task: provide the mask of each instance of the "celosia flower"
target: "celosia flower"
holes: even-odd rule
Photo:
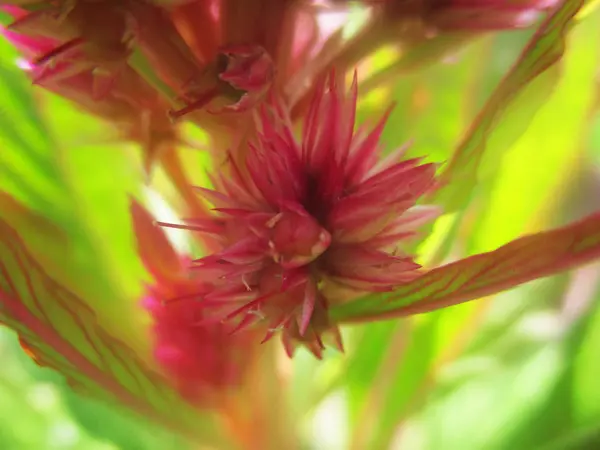
[[[183,258],[179,256],[171,246],[162,230],[156,226],[152,217],[141,205],[133,200],[131,208],[135,233],[139,243],[140,256],[146,267],[154,277],[154,284],[149,289],[148,296],[142,300],[142,305],[150,314],[153,320],[152,337],[154,344],[154,357],[185,399],[205,406],[223,401],[220,396],[228,393],[241,384],[253,354],[248,336],[240,334],[232,335],[222,323],[203,324],[205,312],[195,307],[193,303],[182,301],[175,301],[166,305],[162,299],[177,296],[185,296],[197,288],[184,271]]]
[[[331,327],[336,344],[342,347],[338,330],[330,324],[327,315],[328,307],[344,301],[359,292],[385,292],[418,276],[418,265],[402,249],[402,240],[412,236],[419,226],[437,214],[437,207],[415,207],[416,201],[433,187],[435,169],[433,164],[421,164],[419,159],[400,160],[402,148],[381,161],[379,140],[387,115],[370,131],[354,129],[357,89],[356,74],[348,96],[343,93],[333,73],[327,80],[319,84],[305,119],[301,143],[296,140],[284,105],[277,102],[262,107],[258,115],[259,133],[255,142],[251,142],[242,167],[231,159],[231,170],[214,181],[215,190],[200,189],[202,195],[215,206],[215,217],[193,221],[188,228],[214,235],[223,247],[221,251],[193,262],[192,271],[202,284],[198,298],[188,299],[198,309],[209,310],[215,319],[227,318],[238,320],[237,330],[258,322],[266,324],[268,331],[265,340],[282,328],[284,346],[291,356],[296,339],[303,342],[319,357],[324,347],[320,334]],[[173,307],[178,308],[182,300],[176,299]]]
[[[159,95],[150,84],[122,59],[120,65],[113,70],[104,65],[103,61],[91,59],[83,40],[69,41],[65,43],[60,40],[62,36],[59,31],[69,24],[69,16],[59,15],[60,10],[46,8],[32,13],[14,7],[7,10],[17,19],[3,34],[18,48],[27,59],[28,72],[35,83],[76,103],[87,111],[113,123],[124,138],[140,143],[145,151],[147,168],[163,154],[182,141],[165,113],[169,106]],[[45,26],[50,23],[55,25],[52,27]],[[92,37],[88,36],[86,42]]]
[[[206,107],[210,113],[244,111],[261,99],[272,80],[273,64],[268,53],[259,45],[248,44],[212,48],[209,61],[200,61],[196,59],[162,9],[146,2],[94,1],[79,0],[72,2],[42,2],[30,11],[22,4],[3,8],[16,19],[3,33],[28,57],[29,71],[35,83],[77,102],[91,112],[118,124],[126,138],[143,143],[149,166],[159,154],[181,142],[171,120]],[[233,126],[236,121],[203,114],[203,126]],[[150,75],[129,62],[135,51],[138,59],[145,57],[157,73]]]
[[[246,337],[237,335],[233,337],[222,324],[213,324],[201,326],[197,324],[203,320],[198,317],[199,310],[184,301],[166,307],[161,299],[150,295],[141,303],[151,314],[153,320],[154,358],[173,381],[178,390],[186,400],[207,406],[222,394],[223,390],[228,391],[242,383],[245,364],[251,359]]]
[[[388,114],[372,126],[355,127],[358,92],[356,75],[348,94],[343,87],[345,76],[360,62],[372,86],[389,83],[399,73],[436,60],[442,53],[480,32],[526,26],[554,5],[554,1],[530,0],[364,0],[371,12],[357,33],[326,32],[319,27],[320,13],[335,4],[348,8],[349,1],[253,0],[0,0],[16,21],[3,32],[27,59],[23,64],[36,84],[70,100],[122,130],[121,136],[142,145],[149,160],[158,159],[190,207],[178,211],[180,217],[193,217],[180,227],[197,233],[207,241],[194,262],[172,250],[160,225],[135,201],[131,210],[139,254],[120,253],[125,240],[110,240],[115,227],[82,217],[94,199],[71,192],[81,187],[60,147],[27,146],[29,129],[47,133],[42,126],[12,127],[7,117],[8,155],[0,171],[8,175],[10,194],[0,193],[0,320],[18,332],[21,344],[38,364],[61,371],[79,391],[117,399],[131,408],[215,448],[258,448],[292,448],[298,440],[285,418],[289,402],[286,366],[257,343],[280,333],[289,356],[301,344],[320,357],[328,337],[341,350],[340,324],[395,318],[434,310],[493,294],[600,258],[600,213],[563,227],[520,238],[494,250],[435,267],[419,268],[407,244],[420,226],[437,216],[443,204],[453,227],[461,228],[472,211],[464,206],[481,176],[480,162],[488,157],[492,135],[512,105],[524,87],[561,60],[566,35],[584,1],[564,1],[545,20],[467,132],[437,178],[434,165],[402,158],[403,148],[381,157],[380,139]],[[389,403],[380,401],[389,389],[389,374],[405,382],[397,366],[412,372],[412,354],[420,355],[422,341],[417,338],[400,352],[391,344],[389,360],[377,333],[366,327],[363,341],[346,355],[345,364],[375,355],[373,377],[353,377],[363,386],[371,380],[378,387],[363,398],[371,417],[388,410]],[[211,189],[200,188],[196,197],[178,160],[179,122],[193,122],[204,131],[213,160]],[[125,275],[113,267],[123,256],[141,259],[153,278],[142,290],[135,269]],[[369,68],[372,52],[389,43],[400,50],[386,68]],[[427,358],[416,358],[436,369],[445,352],[426,349]],[[425,334],[440,322],[435,318],[410,323]],[[455,234],[451,229],[433,259],[442,260]],[[112,270],[140,287],[141,295],[123,287]],[[394,410],[404,419],[408,402],[393,395]],[[38,213],[60,208],[56,223]],[[448,313],[451,328],[466,323]],[[365,448],[385,448],[386,436]],[[384,436],[397,425],[384,418]],[[43,176],[29,184],[25,176],[39,173]],[[150,316],[152,323],[147,329],[138,323]],[[429,73],[417,90],[430,86]],[[410,383],[401,391],[422,391]],[[401,326],[399,336],[413,328]]]

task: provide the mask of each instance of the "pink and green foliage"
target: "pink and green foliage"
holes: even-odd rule
[[[17,334],[21,348],[37,365],[60,373],[76,393],[133,411],[131,430],[159,427],[167,434],[145,448],[196,445],[219,449],[322,448],[508,448],[513,442],[569,448],[559,439],[600,420],[592,374],[600,373],[593,363],[600,242],[598,187],[596,72],[600,58],[596,4],[582,0],[533,1],[85,0],[0,0],[5,21],[0,82],[5,92],[0,98],[0,322]],[[447,429],[463,391],[476,388],[478,380],[447,381],[478,354],[481,347],[493,362],[483,403],[500,391],[506,399],[493,418],[482,411]],[[520,371],[532,370],[548,393],[525,408],[509,387]],[[543,310],[553,318],[548,336],[530,347],[515,324]],[[321,409],[338,397],[344,401],[334,412],[344,424],[312,438],[303,421],[318,423]],[[571,421],[560,421],[560,400],[549,393],[561,383],[572,383]],[[527,427],[545,407],[561,426]],[[522,413],[504,437],[497,434],[516,410]],[[502,357],[502,348],[522,348],[514,362]],[[545,378],[529,363],[539,357],[548,368]],[[423,431],[431,423],[447,438]],[[410,429],[426,443],[412,443]]]

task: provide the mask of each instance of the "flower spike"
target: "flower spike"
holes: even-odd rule
[[[401,249],[399,238],[410,235],[421,223],[434,217],[437,210],[431,207],[414,207],[419,198],[433,187],[435,169],[432,164],[419,164],[419,160],[392,161],[378,166],[379,138],[387,115],[365,136],[354,132],[357,86],[356,74],[349,94],[344,93],[339,79],[333,72],[319,83],[305,119],[302,143],[295,139],[285,105],[279,100],[257,110],[258,137],[250,143],[243,167],[233,167],[234,177],[221,175],[214,180],[215,190],[200,189],[200,194],[214,207],[213,226],[189,227],[196,230],[220,228],[221,250],[194,262],[194,275],[210,297],[221,301],[210,301],[210,312],[201,300],[194,307],[235,323],[232,328],[244,328],[252,322],[267,333],[266,340],[281,329],[286,349],[291,352],[294,340],[303,342],[319,357],[324,347],[321,335],[330,328],[327,308],[344,302],[360,293],[387,291],[416,277],[419,267]],[[334,340],[341,346],[338,332],[333,330]]]

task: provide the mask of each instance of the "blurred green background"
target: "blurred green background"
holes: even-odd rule
[[[395,448],[413,450],[528,449],[555,450],[600,448],[600,269],[597,263],[557,277],[540,280],[493,297],[416,318],[345,329],[349,352],[344,356],[331,354],[321,363],[302,351],[294,361],[288,400],[303,433],[303,448],[318,450]],[[552,85],[538,85],[532,97],[520,98],[494,137],[494,151],[486,155],[482,170],[485,175],[464,210],[443,216],[419,251],[421,261],[438,263],[498,247],[520,235],[564,224],[600,208],[600,121],[597,78],[600,59],[600,12],[591,12],[570,34],[564,62]],[[73,237],[84,270],[98,271],[98,290],[107,285],[118,286],[119,298],[136,298],[144,273],[135,255],[127,212],[127,194],[142,192],[144,176],[135,147],[117,143],[117,132],[40,89],[33,88],[18,67],[18,54],[3,40],[0,47],[0,188],[65,227]],[[0,450],[83,449],[168,449],[192,448],[188,443],[120,409],[72,392],[59,375],[36,366],[22,351],[12,331],[0,327]],[[400,77],[361,100],[361,120],[379,112],[390,97],[398,102],[384,135],[385,147],[392,148],[413,138],[412,152],[443,164],[487,98],[522,50],[532,31],[519,31],[480,38],[442,61]],[[196,150],[180,150],[190,166],[203,164],[205,157]],[[157,171],[154,187],[168,189],[165,176]],[[384,50],[373,59],[376,66],[392,56]],[[545,103],[532,120],[531,104]],[[107,309],[120,307],[113,298],[105,298]]]

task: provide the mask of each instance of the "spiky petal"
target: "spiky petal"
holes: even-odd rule
[[[233,321],[236,330],[256,324],[266,329],[266,340],[282,329],[285,347],[291,353],[296,342],[302,341],[319,357],[324,346],[322,333],[329,330],[335,344],[341,348],[339,332],[330,326],[327,315],[329,305],[346,301],[358,293],[387,291],[414,278],[419,267],[401,248],[402,240],[413,235],[417,227],[437,214],[435,207],[415,207],[416,200],[433,187],[435,167],[415,159],[399,161],[400,155],[380,161],[378,144],[387,116],[383,117],[370,132],[354,130],[357,89],[356,75],[347,96],[333,73],[320,83],[306,116],[301,142],[295,138],[285,106],[277,100],[257,112],[258,138],[250,144],[242,167],[232,160],[227,176],[221,175],[214,182],[215,190],[199,189],[200,194],[215,207],[210,229],[219,236],[221,251],[192,262],[192,270],[206,295],[195,305],[218,320],[225,318]]]

